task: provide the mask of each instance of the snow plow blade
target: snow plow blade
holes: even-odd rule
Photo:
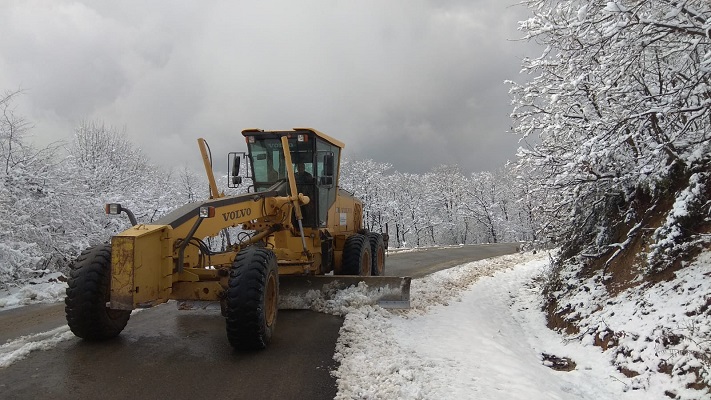
[[[370,299],[376,304],[383,308],[394,309],[410,309],[410,291],[411,277],[367,276],[346,276],[320,275],[316,276],[279,276],[279,309],[310,309],[315,302],[322,301],[338,301],[339,296],[347,295],[342,291],[349,288]]]

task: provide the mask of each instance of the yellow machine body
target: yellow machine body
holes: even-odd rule
[[[295,276],[310,277],[334,273],[334,279],[343,274],[343,250],[348,238],[362,230],[362,203],[347,192],[338,188],[341,142],[311,128],[297,128],[292,131],[277,131],[269,132],[253,129],[243,131],[249,152],[248,157],[252,182],[249,193],[227,197],[218,191],[203,138],[198,140],[211,188],[211,199],[184,205],[149,225],[138,224],[113,237],[111,243],[111,279],[109,308],[120,310],[128,310],[156,305],[171,300],[218,301],[223,299],[235,258],[240,251],[248,246],[263,246],[273,251],[277,259],[279,277]],[[214,252],[204,245],[203,239],[218,235],[223,229],[237,226],[249,233],[248,239],[231,244],[226,251]],[[381,277],[375,285],[404,288],[401,300],[409,303],[409,279]],[[234,183],[242,180],[238,175],[239,158],[234,158],[230,175]],[[310,168],[311,181],[299,184],[300,168]],[[274,169],[275,175],[267,174],[267,167]],[[363,275],[370,275],[370,271],[363,271]]]

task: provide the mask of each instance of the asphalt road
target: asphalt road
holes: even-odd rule
[[[419,278],[437,271],[449,268],[469,262],[517,252],[519,245],[515,243],[504,243],[502,244],[487,244],[440,248],[430,248],[391,254],[386,261],[386,274],[393,276],[410,276],[414,278]]]
[[[176,399],[333,399],[336,393],[336,382],[329,372],[337,367],[332,358],[342,318],[309,311],[280,310],[276,330],[271,344],[266,350],[250,353],[233,352],[226,339],[224,320],[218,310],[179,311],[173,302],[132,314],[127,327],[117,339],[99,343],[91,343],[73,338],[45,351],[34,351],[26,358],[0,370],[0,398],[5,399]],[[387,275],[420,277],[433,272],[471,261],[516,252],[516,244],[495,244],[424,250],[391,254],[386,261]],[[63,304],[31,306],[0,312],[0,343],[66,326]]]

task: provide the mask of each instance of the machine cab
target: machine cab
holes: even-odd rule
[[[298,191],[310,198],[310,203],[302,207],[304,227],[318,228],[327,226],[328,209],[335,203],[340,160],[340,150],[344,147],[342,143],[314,129],[306,128],[296,128],[292,131],[265,131],[254,129],[242,131],[247,143],[251,177],[255,191],[275,190],[282,196],[288,195],[288,169],[293,169]],[[283,136],[287,136],[292,165],[287,165],[281,140]]]

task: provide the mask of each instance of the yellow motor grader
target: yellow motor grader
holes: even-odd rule
[[[94,246],[83,252],[73,264],[66,293],[66,315],[69,327],[75,335],[87,340],[102,340],[118,336],[126,325],[133,309],[153,306],[172,300],[183,302],[219,302],[226,321],[227,338],[232,346],[241,350],[266,348],[274,331],[281,297],[300,298],[313,289],[319,295],[333,294],[335,290],[364,282],[384,307],[409,307],[410,278],[383,276],[388,235],[365,231],[362,226],[362,203],[338,186],[340,160],[343,143],[311,128],[297,128],[287,131],[243,130],[248,152],[229,152],[228,187],[242,185],[241,164],[249,165],[246,175],[252,182],[245,194],[227,196],[218,191],[206,142],[198,139],[210,187],[210,199],[184,205],[150,224],[139,224],[131,211],[119,204],[106,204],[106,214],[127,214],[133,226],[112,238],[110,244]],[[230,245],[224,251],[213,251],[203,240],[229,228],[240,228],[240,241]]]

